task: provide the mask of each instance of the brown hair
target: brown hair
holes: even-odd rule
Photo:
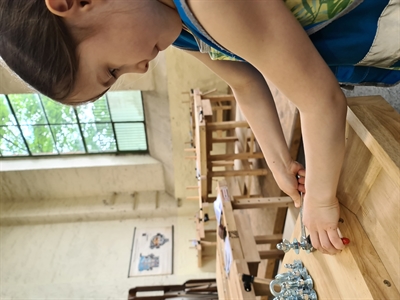
[[[78,64],[76,53],[76,43],[73,39],[71,34],[61,18],[52,14],[47,8],[44,0],[0,0],[0,55],[7,65],[23,80],[39,92],[55,100],[62,102],[71,92],[75,83]]]

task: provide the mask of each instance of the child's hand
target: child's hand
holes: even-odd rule
[[[300,207],[300,192],[305,193],[305,185],[304,187],[305,179],[305,170],[303,166],[299,163],[295,161],[291,161],[291,162],[286,170],[284,170],[278,174],[274,174],[275,179],[278,185],[282,191],[286,193],[290,197],[291,197],[294,202],[296,207]]]
[[[307,231],[310,236],[313,247],[326,254],[335,254],[340,252],[345,247],[337,231],[340,209],[339,203],[336,197],[331,201],[322,202],[321,199],[313,199],[306,196],[303,205],[303,223],[307,229]]]

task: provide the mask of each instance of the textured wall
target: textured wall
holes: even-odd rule
[[[85,197],[100,195],[110,195],[115,192],[124,193],[132,193],[136,191],[157,190],[163,191],[165,189],[163,172],[161,163],[148,155],[127,155],[123,156],[106,155],[102,156],[88,156],[61,158],[13,160],[0,160],[0,201],[20,201],[24,199],[30,199],[34,201],[42,199]]]
[[[189,278],[213,278],[215,274],[197,269],[196,251],[189,249],[191,234],[194,230],[193,223],[187,217],[179,217],[173,216],[163,218],[124,220],[116,220],[100,222],[87,222],[22,226],[4,226],[0,228],[1,281],[0,298],[25,299],[127,299],[128,290],[136,286],[167,284],[181,284]],[[174,275],[158,276],[127,278],[134,227],[153,227],[174,225],[175,231]]]

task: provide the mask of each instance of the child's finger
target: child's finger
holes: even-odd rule
[[[299,184],[303,184],[304,186],[305,182],[305,177],[300,177],[299,179],[298,177],[298,182]]]
[[[305,186],[304,184],[299,184],[298,187],[298,191],[303,193],[304,195],[306,193]]]
[[[305,169],[301,169],[298,171],[298,175],[302,177],[305,177],[306,176],[306,172]]]

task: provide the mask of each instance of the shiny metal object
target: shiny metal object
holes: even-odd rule
[[[303,193],[300,193],[300,218],[301,234],[300,241],[299,241],[295,238],[294,237],[292,244],[291,242],[285,239],[280,243],[277,244],[276,248],[285,252],[285,253],[291,250],[292,249],[294,250],[296,254],[299,254],[300,249],[302,249],[308,253],[309,253],[315,250],[311,243],[310,236],[306,234],[306,229],[303,223]]]
[[[290,271],[276,275],[274,280],[271,281],[270,286],[270,290],[273,296],[275,296],[274,300],[288,299],[297,300],[317,300],[317,294],[313,288],[314,284],[312,279],[303,264],[300,260],[296,260],[291,264],[284,264],[285,268],[290,269]]]

